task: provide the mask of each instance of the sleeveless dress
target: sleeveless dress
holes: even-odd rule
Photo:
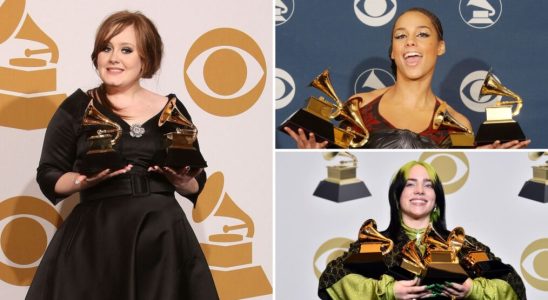
[[[27,295],[26,300],[43,299],[174,299],[218,299],[212,276],[198,241],[184,213],[174,196],[174,187],[160,174],[146,172],[149,166],[157,164],[164,150],[162,138],[164,134],[158,124],[159,113],[141,125],[146,131],[140,138],[130,136],[128,124],[109,109],[94,100],[94,106],[107,117],[122,126],[123,133],[115,148],[127,162],[135,165],[130,172],[108,179],[80,193],[80,201],[53,237],[39,266]],[[74,169],[87,149],[86,143],[87,133],[81,124],[85,109],[90,100],[87,94],[79,89],[63,102],[48,125],[37,175],[37,180],[43,193],[54,205],[64,198],[54,192],[54,186],[61,175]],[[196,177],[201,191],[207,176],[202,172]],[[178,108],[190,120],[188,113],[181,102],[177,101]],[[185,197],[195,203],[199,192]]]
[[[433,129],[431,125],[423,131],[419,133],[415,133],[408,130],[398,129],[382,116],[379,111],[379,104],[383,96],[382,94],[369,103],[360,108],[360,113],[365,123],[366,127],[372,135],[366,146],[373,148],[441,148],[446,147],[445,143],[447,142],[450,131],[445,128]],[[430,123],[431,124],[435,112],[440,105],[440,100],[436,98],[436,103],[432,115]]]

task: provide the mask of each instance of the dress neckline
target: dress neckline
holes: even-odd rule
[[[419,135],[422,135],[428,132],[432,127],[432,125],[435,113],[440,103],[440,101],[436,95],[435,97],[435,105],[433,110],[428,124],[429,124],[425,129],[419,132],[417,132],[410,130],[410,131],[415,133]],[[376,110],[379,117],[389,126],[394,129],[402,129],[395,126],[381,114],[380,109],[380,105],[382,98],[385,94],[386,92],[377,97],[374,101],[375,103],[376,101]]]
[[[170,94],[166,96],[168,98],[165,104],[160,111],[159,111],[154,115],[149,118],[144,122],[140,124],[136,123],[134,124],[130,124],[120,116],[113,111],[102,103],[96,99],[92,97],[93,102],[96,107],[100,112],[104,114],[109,118],[116,119],[118,124],[127,129],[131,128],[131,126],[135,125],[139,125],[142,127],[148,127],[150,122],[154,120],[159,118],[161,114],[169,103],[172,98],[177,96]]]

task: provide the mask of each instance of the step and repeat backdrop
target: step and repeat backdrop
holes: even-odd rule
[[[320,275],[327,263],[347,249],[349,243],[357,239],[359,229],[364,221],[371,218],[376,220],[379,230],[385,230],[389,223],[388,191],[391,178],[404,163],[413,160],[426,161],[434,166],[443,183],[446,196],[446,218],[448,230],[461,225],[467,233],[490,247],[492,251],[506,263],[511,264],[524,280],[528,299],[548,299],[548,204],[520,196],[523,186],[533,178],[533,167],[543,166],[548,156],[541,157],[542,153],[514,152],[510,153],[490,152],[401,152],[397,153],[379,152],[354,152],[358,162],[356,177],[364,182],[371,195],[339,203],[313,196],[318,184],[327,177],[327,166],[334,165],[350,158],[337,156],[327,161],[322,152],[277,152],[276,157],[276,217],[275,221],[276,255],[276,299],[315,299]]]
[[[160,94],[175,93],[184,103],[198,128],[201,148],[209,166],[206,170],[208,177],[199,212],[183,197],[178,198],[207,256],[221,299],[239,299],[246,298],[271,299],[273,282],[272,249],[272,151],[273,147],[272,122],[272,75],[273,5],[267,1],[236,0],[232,1],[99,1],[2,0],[0,4],[0,156],[0,292],[0,299],[23,299],[46,247],[56,230],[78,202],[78,194],[53,207],[40,191],[35,181],[36,171],[46,126],[57,106],[78,88],[85,90],[95,87],[100,83],[90,59],[96,29],[107,15],[119,10],[141,11],[155,22],[164,42],[165,54],[161,69],[155,77],[142,83]],[[218,239],[224,234],[232,237],[239,235],[242,239]]]
[[[479,96],[479,91],[487,72],[491,69],[500,82],[523,98],[523,110],[514,120],[518,121],[527,137],[532,139],[531,148],[548,148],[548,140],[543,130],[547,120],[548,103],[545,99],[548,91],[544,82],[548,75],[548,63],[542,59],[545,49],[548,45],[548,36],[544,33],[548,20],[544,15],[548,7],[548,2],[529,0],[518,1],[500,0],[460,0],[446,1],[424,0],[367,0],[321,1],[275,0],[276,66],[275,76],[276,124],[280,124],[295,111],[303,107],[308,97],[324,95],[318,90],[307,85],[327,67],[330,71],[333,84],[339,97],[344,100],[355,93],[368,91],[392,85],[394,81],[388,56],[392,25],[399,14],[409,8],[419,6],[432,11],[441,19],[446,43],[446,53],[439,58],[433,82],[433,92],[471,120],[475,133],[486,118],[485,108],[494,105],[500,96]],[[276,130],[276,148],[295,148],[295,143],[284,133]]]

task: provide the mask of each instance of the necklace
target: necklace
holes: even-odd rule
[[[135,138],[139,138],[145,133],[145,129],[143,128],[141,124],[134,124],[130,126],[130,136]]]

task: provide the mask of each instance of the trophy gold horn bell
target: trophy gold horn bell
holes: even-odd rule
[[[381,245],[380,249],[383,255],[390,253],[393,248],[394,244],[392,240],[386,237],[379,232],[378,232],[376,223],[373,219],[369,219],[364,223],[360,229],[358,238],[360,242],[366,242],[380,243]]]
[[[523,105],[523,101],[521,97],[506,87],[501,84],[494,76],[490,70],[485,79],[480,91],[480,96],[491,95],[495,95],[506,96],[511,98],[514,100],[506,101],[499,100],[496,105],[499,106],[510,106],[516,104],[516,106],[512,112],[512,116],[517,116],[520,112]]]
[[[433,129],[437,129],[443,125],[443,126],[458,130],[459,131],[469,133],[473,133],[470,129],[454,118],[454,116],[449,113],[447,109],[447,102],[442,101],[440,105],[436,111],[434,115],[433,124]]]
[[[121,135],[122,129],[120,125],[112,121],[99,111],[93,104],[93,100],[91,100],[86,108],[83,118],[82,123],[83,126],[100,126],[111,127],[111,129],[97,129],[97,135],[89,137],[91,139],[103,139],[114,136],[110,141],[110,146],[115,145]]]
[[[343,103],[337,95],[333,87],[328,70],[326,69],[311,82],[310,86],[315,87],[330,97],[334,101],[333,108],[329,116],[329,119],[342,120],[339,126],[344,130],[355,136],[350,143],[350,147],[357,148],[364,146],[368,142],[369,136],[369,132],[367,129],[359,111],[359,107],[361,98],[357,97],[352,98],[343,104]]]

